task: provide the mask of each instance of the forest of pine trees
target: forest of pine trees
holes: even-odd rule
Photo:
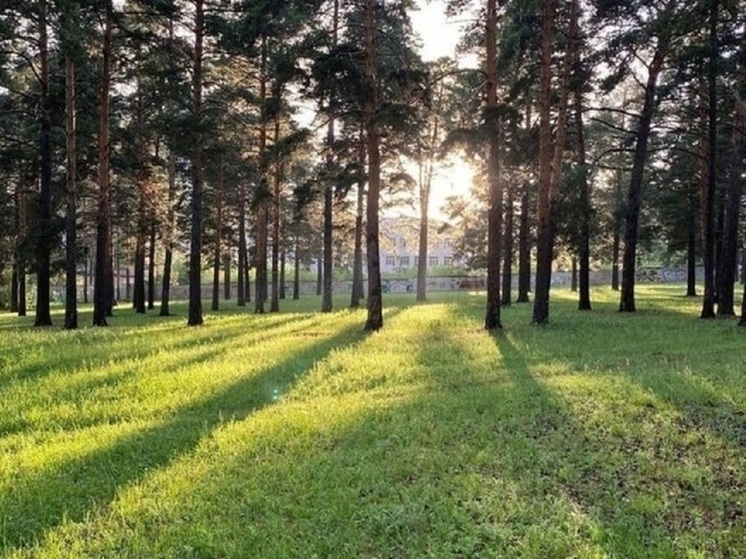
[[[610,269],[621,312],[635,312],[635,270],[646,257],[679,264],[688,270],[687,296],[702,296],[702,318],[736,315],[738,275],[744,253],[743,194],[746,121],[746,1],[737,0],[442,0],[441,7],[464,24],[455,59],[424,60],[410,16],[418,6],[414,0],[105,0],[0,1],[0,306],[21,316],[33,311],[37,327],[51,325],[52,285],[64,286],[64,328],[79,327],[77,304],[92,295],[94,326],[104,326],[126,299],[141,314],[160,305],[160,315],[169,315],[170,285],[189,284],[188,325],[203,324],[202,296],[211,288],[213,312],[228,298],[259,313],[279,311],[287,276],[296,279],[292,296],[298,298],[298,268],[320,261],[322,312],[332,311],[333,277],[341,262],[352,262],[352,307],[367,305],[366,331],[384,326],[378,218],[395,197],[412,200],[421,220],[417,300],[426,300],[426,252],[434,177],[451,157],[463,157],[476,171],[469,194],[451,197],[445,207],[462,262],[487,275],[485,328],[501,329],[500,311],[517,286],[519,302],[532,302],[534,324],[549,322],[551,274],[561,259],[577,270],[579,310],[591,310],[590,269]],[[132,268],[132,293],[122,293],[117,275]],[[694,284],[695,268],[704,268],[704,285]],[[742,298],[741,324],[746,324],[746,298]],[[510,285],[514,268],[520,285]]]

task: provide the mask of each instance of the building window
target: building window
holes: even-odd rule
[[[444,258],[443,262],[444,266],[451,266],[452,264],[452,257],[444,257]]]
[[[439,264],[439,258],[436,256],[430,256],[429,259],[429,266],[438,266]]]
[[[395,266],[395,257],[393,256],[386,256],[385,261],[385,265],[389,267],[391,267]]]
[[[410,265],[410,260],[409,256],[405,256],[400,258],[400,267],[409,267]]]

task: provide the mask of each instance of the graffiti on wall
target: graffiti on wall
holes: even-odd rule
[[[653,267],[638,267],[635,272],[635,279],[637,283],[675,283],[687,281],[687,273],[685,269],[681,268],[675,268]]]

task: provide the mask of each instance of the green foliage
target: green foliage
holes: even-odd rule
[[[0,425],[0,555],[7,558],[252,557],[517,557],[726,558],[746,555],[742,492],[746,471],[743,443],[743,418],[746,395],[742,358],[743,334],[731,321],[697,321],[697,302],[679,297],[681,286],[642,288],[638,317],[616,313],[616,294],[602,289],[594,293],[595,312],[578,314],[567,291],[554,292],[553,325],[539,329],[529,325],[529,307],[504,308],[505,333],[493,337],[481,328],[483,296],[431,294],[431,304],[410,307],[412,296],[388,296],[387,330],[367,336],[360,329],[364,311],[314,315],[305,311],[318,305],[316,298],[286,303],[287,313],[260,316],[234,310],[207,317],[204,329],[184,329],[181,318],[155,320],[119,311],[112,327],[71,332],[38,331],[0,316],[0,383],[4,393]]]

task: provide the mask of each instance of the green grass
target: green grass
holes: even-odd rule
[[[550,327],[529,326],[530,306],[518,305],[504,311],[505,332],[491,336],[482,329],[484,299],[482,294],[434,294],[427,305],[414,305],[412,295],[386,296],[385,330],[373,335],[363,334],[364,310],[317,314],[318,298],[283,303],[284,313],[258,316],[235,308],[207,315],[204,328],[187,329],[184,315],[166,319],[134,316],[129,309],[118,310],[110,328],[65,332],[58,328],[38,330],[10,315],[0,315],[0,554],[8,558],[542,558],[746,558],[746,332],[730,320],[699,321],[698,302],[679,297],[680,287],[641,287],[636,316],[616,313],[616,293],[594,291],[594,312],[578,313],[570,292],[554,291]]]

